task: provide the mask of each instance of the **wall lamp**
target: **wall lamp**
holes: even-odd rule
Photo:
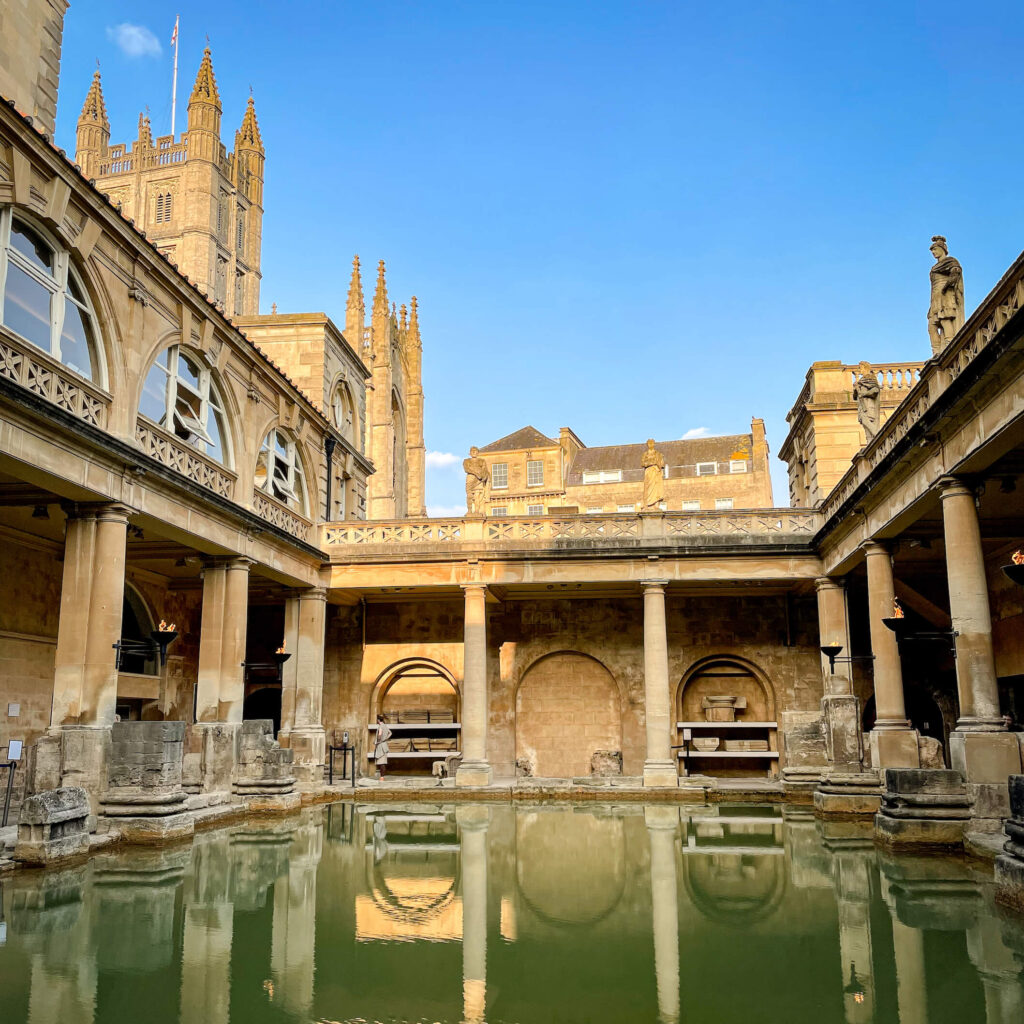
[[[839,657],[840,652],[843,650],[843,646],[834,642],[828,645],[823,645],[819,648],[822,654],[829,659],[830,673],[835,675],[835,663],[853,663],[861,661],[870,661],[874,660],[874,655],[867,655]]]
[[[123,655],[137,655],[147,659],[158,658],[161,668],[166,664],[167,648],[179,637],[174,623],[168,624],[162,620],[158,628],[152,631],[148,640],[140,640],[128,638],[122,638],[111,646],[117,651],[115,660],[116,668],[120,672]]]
[[[914,629],[912,623],[906,619],[904,612],[897,599],[893,600],[893,616],[882,618],[882,623],[896,635],[897,642],[913,641],[941,640],[948,643],[953,657],[956,658],[955,638],[960,634],[955,629],[930,630],[924,631]]]
[[[272,654],[272,661],[260,663],[256,662],[243,662],[242,667],[248,670],[268,670],[272,669],[276,670],[278,683],[283,685],[283,665],[291,657],[291,653],[285,650],[285,642]]]
[[[1002,572],[1014,583],[1019,586],[1024,586],[1024,550],[1018,549],[1011,557],[1010,563],[1002,567]]]

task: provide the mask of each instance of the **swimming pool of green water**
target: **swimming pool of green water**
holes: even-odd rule
[[[495,1024],[599,1024],[610,1022],[708,1022],[712,1024],[863,1022],[986,1024],[1024,1021],[1024,920],[995,908],[988,872],[956,858],[889,856],[872,846],[870,827],[827,825],[776,806],[340,805],[305,810],[300,816],[199,834],[190,847],[107,853],[71,870],[20,873],[0,881],[0,1019],[6,1024],[300,1022],[489,1022]]]

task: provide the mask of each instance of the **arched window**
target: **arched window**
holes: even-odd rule
[[[145,379],[139,410],[141,414],[218,462],[227,465],[227,460],[223,440],[225,436],[223,405],[212,379],[211,372],[175,344],[160,353]]]
[[[332,416],[335,427],[340,431],[345,438],[355,443],[355,406],[348,385],[343,381],[337,385],[332,401]]]
[[[3,295],[2,323],[11,331],[53,356],[78,374],[89,379],[95,379],[94,349],[97,335],[94,316],[85,290],[70,263],[69,253],[51,244],[36,230],[23,221],[9,207],[0,211],[0,289]]]
[[[281,430],[273,429],[265,437],[258,456],[255,478],[255,486],[300,512],[305,513],[305,497],[300,460],[296,444]]]

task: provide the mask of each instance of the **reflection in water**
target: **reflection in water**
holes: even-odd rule
[[[23,872],[2,882],[0,986],[4,1024],[143,1020],[148,1024],[392,1020],[484,1023],[741,1021],[834,1022],[838,1024],[1024,1021],[1024,920],[995,913],[987,873],[954,859],[891,856],[875,850],[869,826],[824,824],[776,807],[391,805],[382,807],[341,804],[289,818],[200,834],[190,847],[107,854],[66,872]]]

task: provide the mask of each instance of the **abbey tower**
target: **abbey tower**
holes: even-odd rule
[[[221,140],[221,105],[209,48],[204,53],[188,103],[186,131],[178,138],[172,135],[153,137],[148,116],[140,113],[137,138],[130,144],[110,142],[111,130],[105,107],[99,71],[95,73],[77,124],[76,161],[81,169],[156,246],[229,315],[258,315],[265,153],[251,96],[235,138],[234,152],[228,152]]]

